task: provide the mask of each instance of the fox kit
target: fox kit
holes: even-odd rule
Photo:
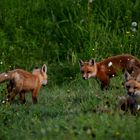
[[[140,108],[140,69],[138,68],[136,68],[131,74],[127,71],[125,71],[125,87],[127,92],[127,96],[124,96],[120,97],[119,104],[122,110],[127,111],[125,110],[130,110],[132,114],[135,114],[139,112]]]
[[[26,102],[25,97],[25,93],[27,92],[31,92],[32,94],[32,100],[34,104],[37,103],[37,96],[40,89],[42,85],[47,85],[47,73],[46,75],[47,70],[47,66],[44,64],[40,70],[40,68],[36,68],[30,73],[26,71],[21,69],[17,69],[10,71],[9,71],[6,73],[4,73],[0,74],[0,83],[7,81],[9,81],[8,86],[7,84],[8,95],[6,101],[7,101],[11,102],[15,97],[18,93],[19,94],[21,103],[25,103]]]
[[[80,69],[82,74],[83,79],[87,79],[91,77],[97,78],[101,83],[101,89],[107,88],[108,87],[110,82],[110,78],[115,76],[119,71],[128,70],[130,72],[132,72],[134,65],[138,67],[140,67],[140,61],[135,57],[131,55],[125,54],[123,55],[119,55],[111,57],[108,58],[100,62],[94,62],[96,61],[92,59],[87,62],[85,62],[81,60],[79,61],[80,65]]]
[[[125,72],[125,85],[127,92],[128,95],[133,97],[136,101],[136,102],[140,104],[140,77],[139,73],[138,75],[134,77],[130,75],[126,70]]]

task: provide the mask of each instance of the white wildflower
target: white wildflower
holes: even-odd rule
[[[3,100],[2,103],[3,104],[6,102]]]
[[[89,0],[89,3],[91,3],[95,0]]]
[[[138,26],[137,22],[132,22],[131,24],[131,28],[132,32],[136,32],[137,30],[137,26]]]
[[[126,31],[126,34],[130,34],[130,31]]]
[[[138,30],[135,28],[131,28],[132,31],[135,32]]]
[[[137,22],[132,22],[131,25],[132,27],[136,27],[137,26]]]
[[[83,19],[82,19],[80,20],[80,24],[82,24],[86,21]]]

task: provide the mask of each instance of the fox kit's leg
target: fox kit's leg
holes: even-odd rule
[[[12,80],[10,80],[7,84],[7,93],[8,91],[7,100],[9,98],[11,93],[12,93],[14,85],[14,84]]]
[[[32,98],[33,104],[36,104],[38,102],[37,99],[37,95],[39,90],[35,89],[32,93]]]
[[[101,89],[103,90],[104,89],[108,89],[109,85],[110,82],[108,81],[101,81]]]
[[[32,97],[33,104],[36,104],[38,102],[37,99],[37,94],[36,96],[33,92]]]
[[[102,91],[103,89],[107,89],[108,88],[110,83],[110,79],[109,76],[103,73],[102,72],[100,79],[99,79],[101,82],[101,87]]]
[[[7,85],[7,90],[8,94],[6,99],[9,103],[12,99],[13,100],[16,95],[16,93],[14,91],[14,83],[10,80],[8,84]]]
[[[26,103],[25,94],[24,92],[20,92],[19,95],[19,99],[23,105],[24,104]]]
[[[11,93],[14,85],[12,81],[9,81],[9,83],[7,83],[7,89],[8,93]]]
[[[7,95],[7,99],[5,99],[9,102],[13,101],[15,97],[19,92],[19,90],[13,86],[12,90],[11,88],[12,91]]]
[[[8,95],[6,100],[9,102],[13,101],[15,97],[17,94],[17,92],[13,91],[9,94]]]

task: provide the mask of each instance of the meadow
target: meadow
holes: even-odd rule
[[[35,66],[41,66],[44,62],[48,67],[48,86],[42,88],[38,96],[39,103],[35,105],[32,104],[31,95],[27,93],[27,103],[24,105],[19,104],[18,97],[13,104],[0,104],[0,140],[33,140],[55,140],[53,139],[76,140],[95,139],[100,140],[111,139],[122,140],[126,139],[134,140],[139,139],[140,118],[138,114],[135,116],[126,111],[126,113],[117,109],[118,103],[118,96],[126,95],[126,91],[122,85],[124,79],[122,74],[112,79],[109,90],[102,91],[95,79],[82,80],[79,68],[79,59],[87,60],[94,57],[96,62],[113,55],[128,53],[140,58],[140,32],[139,28],[140,14],[139,10],[140,4],[140,0],[108,0],[104,1],[100,0],[36,0],[29,0],[25,1],[21,0],[1,0],[0,4],[0,73],[6,71],[17,68],[22,68],[30,72]],[[5,98],[6,89],[6,84],[2,83],[0,86],[0,102]]]
[[[139,139],[139,135],[140,121],[139,115],[135,116],[129,112],[125,113],[117,109],[118,101],[118,96],[126,94],[124,88],[119,85],[121,85],[120,81],[121,81],[120,77],[115,77],[112,81],[110,90],[106,91],[100,90],[99,86],[95,80],[84,81],[79,79],[78,81],[74,81],[68,84],[62,86],[46,87],[42,89],[38,97],[39,103],[35,105],[32,104],[31,95],[27,93],[27,102],[25,105],[21,105],[17,100],[12,104],[0,104],[0,139],[4,140],[21,139],[25,140],[30,140],[34,139],[39,140],[59,139],[70,140],[83,139],[81,140],[90,139],[100,139],[98,140],[113,139],[129,139],[134,140]],[[121,88],[116,87],[117,85]],[[114,85],[113,83],[117,83]]]

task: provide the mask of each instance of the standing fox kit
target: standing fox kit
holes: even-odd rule
[[[98,79],[101,83],[101,89],[107,88],[108,87],[110,82],[110,78],[115,76],[119,71],[124,71],[125,69],[129,71],[130,72],[132,72],[133,68],[134,65],[140,67],[140,63],[138,59],[135,57],[131,55],[126,54],[124,55],[119,55],[111,57],[108,58],[100,62],[94,62],[96,61],[92,59],[87,62],[85,62],[81,60],[79,61],[80,65],[80,69],[82,74],[82,78],[85,79],[87,79],[93,77]]]
[[[47,73],[46,75],[47,70],[47,66],[44,64],[41,69],[39,68],[37,68],[33,69],[32,73],[30,73],[26,71],[21,69],[17,69],[9,71],[6,73],[1,73],[0,76],[0,83],[7,81],[9,81],[9,84],[7,86],[8,91],[8,95],[6,101],[10,102],[14,99],[17,94],[19,94],[21,103],[25,103],[26,102],[25,97],[25,93],[27,92],[31,92],[32,94],[32,100],[34,104],[37,103],[37,96],[40,89],[42,85],[47,85]]]

